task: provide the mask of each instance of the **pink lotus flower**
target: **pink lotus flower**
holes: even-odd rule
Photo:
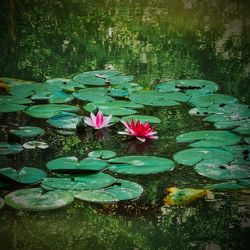
[[[139,140],[143,142],[148,138],[149,139],[156,139],[159,137],[154,135],[158,132],[155,132],[152,127],[151,129],[149,122],[143,123],[142,124],[140,120],[138,120],[135,124],[133,119],[131,119],[130,123],[125,121],[121,121],[124,125],[126,127],[125,131],[119,132],[117,133],[122,134],[123,134],[135,137]]]
[[[95,129],[99,129],[113,125],[114,124],[109,124],[112,117],[112,115],[107,116],[103,116],[102,112],[100,111],[99,110],[96,116],[91,112],[90,117],[84,117],[84,123],[94,128]]]

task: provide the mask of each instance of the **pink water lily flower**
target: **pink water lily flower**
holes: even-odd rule
[[[103,116],[102,112],[100,111],[99,110],[95,117],[94,113],[91,112],[90,117],[84,117],[84,123],[94,128],[95,129],[99,129],[111,126],[110,121],[112,117],[112,115],[107,116]]]
[[[125,128],[126,126],[125,131],[119,132],[117,133],[122,134],[128,135],[134,137],[143,142],[148,138],[149,139],[156,139],[159,137],[154,135],[156,134],[156,133],[153,128],[151,128],[149,123],[148,122],[144,123],[140,123],[142,122],[139,120],[135,123],[133,119],[131,119],[130,123],[126,121],[120,121],[124,124]]]

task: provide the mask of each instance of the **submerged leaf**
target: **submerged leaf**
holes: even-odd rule
[[[10,133],[15,134],[17,136],[22,138],[23,137],[34,137],[40,135],[44,133],[44,129],[38,127],[30,126],[22,126],[15,129],[10,130]]]
[[[104,159],[109,159],[115,157],[116,155],[117,154],[113,151],[107,150],[95,150],[97,151],[93,151],[88,154],[89,157],[96,158],[100,158],[106,160]]]
[[[17,143],[10,144],[6,142],[1,142],[0,140],[0,155],[15,154],[16,154],[22,151],[23,149],[22,145]]]

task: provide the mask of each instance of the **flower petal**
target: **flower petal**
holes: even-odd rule
[[[145,142],[146,139],[141,137],[135,137],[142,142]]]

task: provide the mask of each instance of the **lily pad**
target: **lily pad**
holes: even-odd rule
[[[232,165],[216,163],[212,164],[208,162],[203,161],[202,163],[198,163],[195,167],[195,171],[199,174],[206,177],[216,180],[223,180],[238,179],[249,178],[250,176],[250,170],[249,166],[245,165],[236,165],[238,164]]]
[[[137,198],[140,197],[143,192],[143,187],[137,183],[133,182],[127,180],[117,179],[115,184],[107,188],[99,190],[85,190],[77,192],[74,193],[74,196],[79,199],[91,202],[102,203],[112,203],[120,201],[132,200]]]
[[[250,144],[250,137],[245,137],[244,140],[247,144]]]
[[[24,167],[17,171],[17,170],[7,167],[9,168],[4,168],[0,169],[0,175],[4,176],[4,177],[15,181],[19,183],[26,184],[32,184],[40,182],[42,179],[46,177],[46,173],[38,168]]]
[[[246,179],[243,179],[237,180],[237,183],[240,185],[245,187],[246,188],[250,188],[250,178]]]
[[[11,94],[16,97],[27,97],[31,96],[36,93],[35,92],[40,90],[44,88],[43,84],[37,83],[33,83],[29,84],[20,84],[12,87],[10,91]]]
[[[235,161],[234,159],[233,163],[238,164],[250,164],[250,145],[230,145],[232,146],[228,146],[224,147],[224,149],[230,152],[235,155]]]
[[[194,142],[189,145],[192,147],[219,147],[236,144],[240,142],[241,138],[240,136],[235,134],[228,131],[218,131],[207,130],[203,131],[197,131],[185,133],[178,136],[177,136],[176,140],[179,142]]]
[[[113,85],[116,84],[128,83],[133,81],[134,79],[134,77],[132,76],[122,75],[118,75],[116,76],[108,77],[108,79],[109,83]]]
[[[46,189],[48,188],[51,189],[76,190],[84,190],[99,189],[110,186],[116,182],[116,179],[110,175],[100,172],[99,173],[91,174],[87,174],[79,176],[75,175],[70,177],[70,178],[66,177],[62,178],[45,178],[42,182],[42,187]]]
[[[175,161],[181,164],[189,166],[192,166],[198,163],[202,163],[203,160],[209,161],[212,165],[215,159],[218,162],[222,163],[220,164],[228,163],[234,160],[234,158],[235,158],[233,154],[225,150],[214,148],[190,148],[192,149],[187,149],[179,152],[174,155],[173,158]]]
[[[0,155],[15,154],[16,154],[22,151],[23,149],[22,145],[17,143],[10,143],[12,144],[5,142],[1,142],[0,140]]]
[[[193,79],[195,80],[174,80],[166,82],[161,83],[156,86],[156,90],[160,92],[165,93],[180,91],[184,91],[187,94],[192,96],[195,95],[199,95],[211,93],[216,92],[218,89],[218,85],[215,83],[211,81],[203,80],[199,80]]]
[[[213,184],[211,184],[204,186],[205,189],[218,191],[225,190],[234,190],[245,189],[247,188],[243,186],[238,183],[237,181],[233,180],[231,181],[224,182]]]
[[[62,157],[48,162],[46,166],[50,171],[62,173],[82,173],[90,171],[100,171],[107,167],[107,163],[104,161],[97,159],[92,159],[90,158],[79,161],[76,157]]]
[[[215,104],[221,105],[228,104],[236,103],[238,100],[235,98],[227,95],[219,94],[211,94],[209,95],[193,96],[190,101],[191,104],[198,107],[209,107]]]
[[[0,105],[7,104],[30,104],[33,102],[30,99],[21,97],[6,95],[0,95]]]
[[[43,118],[47,119],[59,114],[63,111],[70,112],[76,112],[80,110],[76,107],[71,105],[59,104],[43,104],[41,105],[35,105],[31,107],[30,107],[24,112],[29,115],[36,118]]]
[[[6,104],[1,104],[0,109],[0,113],[3,113],[16,112],[25,110],[27,107],[28,106],[17,104],[8,104],[4,103]]]
[[[50,146],[47,143],[39,141],[30,141],[28,142],[27,142],[23,144],[23,148],[28,149],[46,149]]]
[[[135,121],[139,120],[143,123],[149,122],[150,123],[159,123],[162,121],[159,118],[151,116],[143,115],[132,115],[128,116],[125,116],[120,119],[123,121],[125,121],[130,122],[132,118]]]
[[[170,187],[171,188],[167,188],[166,191],[168,193],[164,198],[163,200],[165,205],[180,205],[187,204],[193,201],[206,195],[207,194],[207,190],[201,189],[186,188],[182,188]]]
[[[4,204],[4,201],[1,197],[0,199],[0,209],[3,208]]]
[[[76,129],[77,127],[77,126],[81,120],[81,118],[79,115],[71,113],[63,112],[61,112],[61,113],[48,119],[47,121],[51,126],[62,129]]]
[[[107,91],[108,95],[114,97],[127,97],[129,95],[128,91],[120,89],[112,88],[108,88]]]
[[[94,75],[88,74],[85,72],[86,73],[82,73],[77,75],[72,79],[75,81],[85,85],[92,86],[104,86],[105,84],[105,79],[103,78],[98,77]]]
[[[22,138],[23,137],[34,137],[40,135],[44,133],[44,129],[38,127],[30,126],[22,126],[15,129],[10,130],[10,133],[15,134],[17,136]]]
[[[108,159],[112,158],[116,156],[116,153],[114,151],[106,150],[95,150],[97,151],[93,151],[88,154],[89,157],[96,158],[100,158],[105,160]]]
[[[55,209],[65,206],[70,203],[74,200],[74,196],[69,192],[61,190],[55,190],[46,192],[45,193],[43,189],[39,188],[32,188],[28,189],[23,189],[15,191],[5,196],[5,203],[11,207],[15,209],[24,210],[37,211],[41,211]]]
[[[83,84],[76,82],[71,79],[61,78],[53,78],[55,79],[50,79],[46,81],[46,84],[58,87],[58,89],[59,89],[66,92],[73,92],[79,89],[85,88],[85,86]]]
[[[88,88],[80,90],[78,92],[74,92],[73,95],[76,98],[83,101],[96,102],[108,102],[114,100],[113,98],[108,95],[108,92],[106,88]]]
[[[156,91],[150,90],[147,91],[143,90],[145,91],[140,91],[132,93],[129,98],[130,98],[130,100],[136,103],[137,103],[150,106],[171,106],[178,105],[180,101],[181,102],[187,102],[189,99],[190,98],[183,93],[176,92],[172,93],[160,93]]]
[[[108,161],[111,166],[108,169],[113,172],[125,174],[133,174],[138,175],[153,174],[167,171],[171,171],[174,167],[175,166],[173,161],[166,158],[162,158],[153,156],[124,156],[122,157],[118,157],[111,159]]]

